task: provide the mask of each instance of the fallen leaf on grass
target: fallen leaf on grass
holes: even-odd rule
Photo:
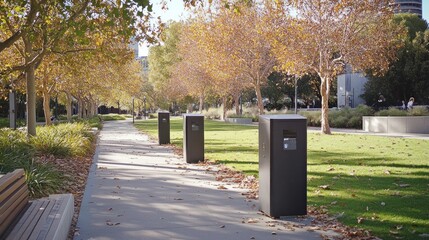
[[[336,169],[332,167],[331,167],[326,170],[328,171],[332,171]]]
[[[384,173],[388,175],[392,174],[391,173],[389,170],[385,170]]]
[[[357,221],[359,224],[363,222],[365,219],[361,217],[359,217],[358,216]]]
[[[322,185],[318,187],[325,190],[329,190],[330,188],[330,186],[328,185]]]
[[[426,238],[428,238],[429,237],[429,233],[422,233],[424,234],[419,234],[419,237]]]

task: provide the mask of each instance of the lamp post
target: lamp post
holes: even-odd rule
[[[296,74],[294,78],[295,82],[295,114],[297,114],[297,78]]]
[[[135,120],[134,117],[134,96],[132,99],[132,114],[133,124]]]
[[[145,120],[146,118],[146,96],[143,97],[144,106],[142,107],[144,107],[144,111],[143,116]]]

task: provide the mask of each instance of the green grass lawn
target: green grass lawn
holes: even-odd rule
[[[421,239],[429,234],[429,141],[412,139],[380,137],[375,136],[334,134],[328,136],[312,132],[308,132],[308,204],[315,206],[326,206],[332,216],[337,216],[340,221],[348,225],[370,230],[374,235],[384,239]],[[222,163],[248,174],[258,175],[258,131],[257,126],[245,126],[205,120],[205,157],[210,160]],[[171,118],[171,143],[178,146],[182,147],[183,131],[182,118]],[[157,119],[135,123],[137,127],[153,137],[157,137]],[[320,185],[329,185],[328,189],[321,189]]]

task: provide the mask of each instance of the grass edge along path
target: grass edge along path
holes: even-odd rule
[[[427,237],[429,233],[429,209],[427,204],[429,200],[429,141],[413,139],[380,137],[376,136],[339,134],[325,135],[308,132],[308,205],[326,209],[330,216],[349,226],[370,230],[373,235],[386,239],[418,239]],[[251,175],[257,175],[258,169],[258,140],[257,127],[231,124],[222,122],[205,120],[205,157]],[[183,131],[182,118],[171,118],[171,143],[179,148],[182,148]],[[157,119],[137,122],[135,126],[149,135],[153,138],[157,138]]]

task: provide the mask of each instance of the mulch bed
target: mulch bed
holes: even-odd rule
[[[92,150],[88,155],[84,157],[62,158],[57,158],[53,156],[40,156],[36,158],[36,161],[43,163],[47,163],[52,165],[56,167],[59,172],[61,172],[64,177],[64,181],[57,193],[72,193],[74,196],[74,213],[68,237],[68,239],[73,239],[78,218],[81,204],[83,196],[85,189],[86,183],[96,146],[94,139]]]

